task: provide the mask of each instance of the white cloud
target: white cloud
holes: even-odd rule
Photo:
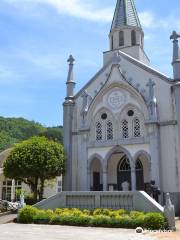
[[[150,29],[160,29],[160,27],[163,31],[163,29],[170,30],[168,29],[174,30],[174,29],[178,31],[179,29],[180,31],[180,25],[179,14],[177,14],[169,15],[164,18],[158,17],[160,16],[155,16],[155,14],[151,12],[147,11],[145,11],[140,13],[139,14],[140,20],[143,27]]]
[[[49,6],[55,9],[58,13],[67,15],[91,21],[102,22],[108,22],[112,21],[113,16],[114,6],[110,7],[98,8],[96,5],[96,1],[86,0],[1,0],[13,6],[17,9],[19,9],[21,14],[30,15],[34,15],[38,12],[39,14],[39,10],[34,10],[39,6]],[[179,13],[175,13],[162,18],[149,11],[139,12],[139,16],[143,27],[151,29],[164,28],[169,28],[173,26],[178,30],[180,30],[180,26]]]
[[[23,76],[19,74],[10,67],[3,64],[1,64],[0,67],[0,84],[7,84],[17,81],[22,80],[22,78]]]
[[[48,5],[52,7],[62,14],[65,14],[76,17],[92,21],[107,22],[108,22],[112,20],[113,12],[114,8],[109,8],[97,9],[95,5],[95,0],[92,4],[92,1],[88,0],[3,0],[3,1],[13,5],[18,8],[19,8],[23,9],[27,11],[27,7],[31,7],[29,9],[33,6],[42,5]]]
[[[149,28],[153,27],[155,23],[155,19],[153,14],[150,12],[147,11],[139,13],[139,17],[142,25],[147,28]]]

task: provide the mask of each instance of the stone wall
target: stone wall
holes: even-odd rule
[[[37,207],[43,209],[68,208],[92,209],[99,208],[123,209],[130,210],[128,211],[135,210],[147,212],[162,212],[164,211],[163,207],[159,204],[147,194],[142,191],[138,192],[138,191],[133,192],[129,191],[127,192],[63,192],[40,202],[35,205]]]

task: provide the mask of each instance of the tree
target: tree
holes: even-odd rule
[[[49,139],[52,140],[53,140],[62,144],[63,144],[63,128],[61,127],[48,127],[45,131],[40,133],[39,136],[44,136]]]
[[[17,139],[15,139],[9,136],[8,133],[4,132],[6,131],[1,131],[0,134],[0,152],[12,146],[14,143],[15,141],[16,143]]]
[[[33,136],[36,136],[45,131],[46,131],[47,128],[43,127],[41,124],[21,118],[8,118],[0,117],[0,151],[2,151],[12,146],[16,143],[20,142],[29,138]]]
[[[43,197],[45,180],[49,180],[61,175],[64,171],[65,161],[65,156],[64,149],[61,144],[48,139],[44,137],[33,137],[16,145],[9,155],[3,166],[4,175],[8,178],[20,180],[29,185],[31,190],[34,195],[34,200],[37,200],[38,196],[40,201]]]

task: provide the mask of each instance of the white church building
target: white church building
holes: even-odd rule
[[[171,37],[173,44],[173,58],[172,65],[174,74],[173,78],[168,77],[154,69],[150,66],[150,62],[144,50],[144,35],[133,0],[118,0],[117,3],[109,35],[109,50],[103,53],[103,66],[95,75],[78,93],[74,93],[75,83],[73,75],[74,59],[71,55],[68,60],[69,64],[69,70],[67,82],[67,95],[63,104],[64,110],[64,146],[67,154],[66,171],[64,178],[64,191],[122,191],[125,187],[130,191],[145,190],[147,184],[153,179],[161,192],[161,201],[165,193],[169,192],[176,207],[176,211],[180,211],[180,55],[178,43],[180,36],[174,31]],[[126,182],[126,186],[122,185]]]

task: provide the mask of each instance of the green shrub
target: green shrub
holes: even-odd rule
[[[94,216],[102,215],[109,216],[109,214],[111,210],[107,209],[103,209],[99,208],[97,210],[96,208],[93,212],[93,216]]]
[[[91,214],[90,210],[86,209],[85,208],[82,212],[83,214],[89,216]]]
[[[90,222],[90,220],[91,218],[87,216],[76,216],[68,215],[70,216],[66,216],[60,217],[61,216],[56,216],[51,219],[50,224],[57,225],[63,225],[80,226],[89,226]]]
[[[73,216],[81,216],[82,214],[81,210],[76,208],[74,208],[71,210],[69,211],[71,212]]]
[[[36,214],[37,215],[33,216],[33,222],[36,223],[41,224],[45,224],[49,223],[51,218],[54,216],[54,212],[51,210],[45,210],[47,211],[43,210],[39,210]]]
[[[96,209],[92,212],[86,209],[82,211],[76,208],[70,209],[66,208],[62,209],[55,209],[55,211],[51,210],[40,210],[30,206],[27,206],[20,210],[18,217],[18,222],[23,223],[29,223],[52,224],[61,225],[84,226],[107,227],[129,228],[133,228],[140,227],[148,229],[163,229],[167,227],[166,218],[160,213],[146,213],[135,211],[128,212],[122,209],[117,210],[107,209]]]
[[[47,209],[45,213],[50,217],[52,217],[54,215],[54,211],[50,209],[48,209],[48,211]]]
[[[127,213],[127,211],[123,209],[119,209],[119,210],[114,211],[118,214],[116,215],[123,215]]]
[[[33,217],[37,215],[35,214],[37,214],[39,210],[38,209],[31,206],[25,206],[24,208],[20,209],[18,216],[18,222],[23,223],[32,223],[33,221]]]
[[[58,208],[56,209],[55,209],[54,213],[58,215],[62,214],[63,210],[63,209]]]
[[[144,225],[143,227],[147,229],[155,230],[160,229],[164,229],[166,226],[166,221],[164,216],[160,213],[147,213],[146,215],[145,213],[144,221]]]
[[[130,213],[130,217],[133,219],[137,219],[137,218],[145,216],[145,213],[137,211],[131,211]]]
[[[111,218],[108,216],[100,215],[96,215],[98,216],[94,216],[91,220],[90,223],[92,226],[96,226],[107,227],[110,223]]]
[[[50,217],[48,215],[42,214],[37,214],[39,215],[35,215],[33,218],[33,223],[38,224],[48,224],[50,221]]]

